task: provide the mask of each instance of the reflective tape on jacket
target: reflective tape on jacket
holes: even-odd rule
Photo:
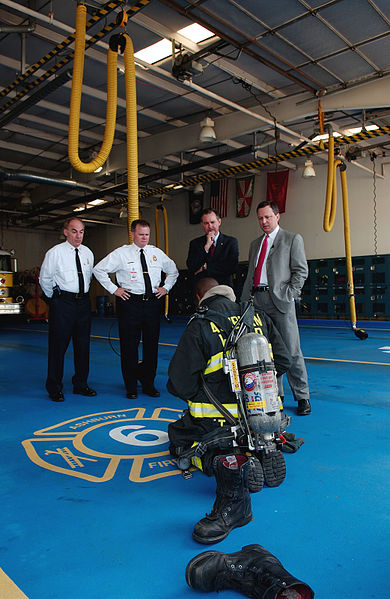
[[[221,369],[223,364],[223,352],[219,352],[211,357],[207,363],[206,367],[204,371],[204,375],[207,375],[213,372],[215,372]]]
[[[221,418],[221,414],[213,404],[204,402],[204,403],[188,401],[188,405],[191,416],[195,418]],[[223,405],[233,416],[238,417],[238,411],[236,403],[223,403]]]

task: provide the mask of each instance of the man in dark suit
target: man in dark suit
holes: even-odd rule
[[[257,218],[264,235],[253,241],[250,247],[248,272],[244,285],[241,299],[246,300],[254,293],[254,307],[263,311],[272,319],[291,355],[292,361],[291,366],[287,372],[287,377],[296,402],[298,402],[297,412],[300,416],[310,414],[311,408],[309,397],[309,389],[306,368],[300,345],[300,340],[295,308],[295,300],[299,298],[302,287],[308,275],[308,270],[302,236],[284,230],[279,227],[280,214],[276,202],[264,201],[257,206]],[[278,379],[280,396],[283,396],[282,378]]]
[[[236,238],[220,233],[221,218],[217,210],[213,209],[206,209],[202,211],[201,223],[205,233],[203,236],[193,239],[190,243],[187,261],[188,270],[195,276],[195,282],[204,277],[213,278],[217,280],[219,284],[224,284],[233,287],[233,274],[236,273],[238,265],[238,242]]]

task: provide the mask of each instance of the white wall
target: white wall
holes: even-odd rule
[[[302,170],[290,171],[285,214],[281,215],[280,226],[303,235],[308,259],[345,256],[344,244],[342,200],[338,174],[338,199],[336,219],[332,232],[324,233],[322,226],[326,189],[327,167],[325,161],[323,166],[316,166],[316,178],[302,179]],[[352,255],[374,255],[374,219],[373,176],[349,163],[347,170],[351,228]],[[251,212],[247,218],[235,218],[235,183],[233,179],[229,180],[228,199],[228,216],[222,221],[222,232],[238,237],[241,261],[247,261],[249,244],[260,232],[255,213],[256,205],[266,197],[266,172],[256,176]],[[189,240],[204,233],[201,225],[189,225],[188,193],[183,193],[165,202],[168,215],[169,233],[169,253],[180,269],[185,269]],[[4,229],[0,236],[2,246],[6,249],[15,248],[19,262],[19,270],[30,269],[41,264],[46,249],[59,242],[59,233],[38,232],[32,229],[23,231]],[[390,167],[385,179],[376,178],[377,254],[390,254],[390,237],[388,230],[390,219]],[[128,241],[127,227],[100,226],[93,227],[87,223],[86,228],[85,243],[91,247],[97,262],[110,251]],[[154,208],[143,209],[142,217],[148,220],[152,226],[151,241],[155,244],[154,223]],[[161,231],[163,231],[162,220],[160,216]],[[208,195],[206,188],[205,208]],[[164,240],[160,239],[162,248]],[[372,166],[369,160],[367,166]]]
[[[15,256],[18,261],[18,268],[19,272],[26,270],[31,270],[35,267],[41,265],[45,252],[54,245],[60,242],[59,236],[61,232],[44,232],[33,229],[27,229],[23,230],[17,229],[2,229],[0,236],[0,244],[3,249],[8,250],[15,249]]]

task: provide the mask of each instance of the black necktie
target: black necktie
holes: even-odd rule
[[[79,256],[78,252],[78,248],[75,248],[75,255],[77,271],[79,283],[79,293],[82,294],[84,293],[84,280],[81,265]]]
[[[147,298],[149,298],[153,296],[151,282],[149,274],[143,249],[140,249],[140,257],[144,280],[145,286],[145,294]]]

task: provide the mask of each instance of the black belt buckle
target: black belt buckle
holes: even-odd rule
[[[269,291],[269,286],[267,285],[261,285],[263,286],[259,286],[255,288],[254,287],[254,292],[264,292]]]

